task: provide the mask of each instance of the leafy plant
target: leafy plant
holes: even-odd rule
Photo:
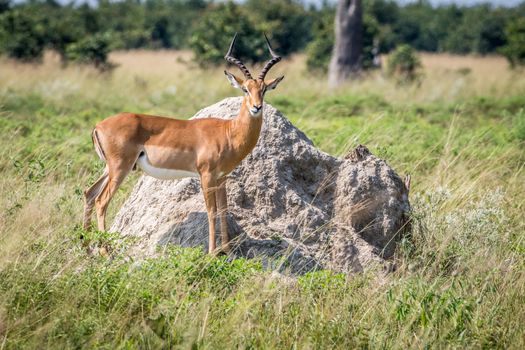
[[[525,18],[522,17],[517,19],[506,26],[507,44],[500,49],[500,51],[507,59],[512,67],[522,66],[525,65]]]
[[[36,13],[35,9],[16,9],[4,13],[0,15],[0,50],[6,53],[9,57],[24,61],[37,61],[41,60],[46,43],[45,36],[45,29],[41,20],[40,16]]]
[[[306,48],[307,58],[307,68],[314,71],[327,72],[334,44],[334,13],[332,9],[327,9],[316,22],[313,29],[313,39]],[[363,20],[363,42],[362,63],[364,69],[370,69],[375,67],[374,60],[374,55],[378,53],[373,53],[379,36],[379,27],[377,21],[372,16],[365,14]]]
[[[266,33],[272,42],[272,46],[275,51],[284,56],[302,49],[310,38],[310,28],[311,18],[307,11],[296,1],[288,0],[273,0],[264,2],[256,1],[248,1],[244,6],[231,2],[210,7],[196,26],[189,42],[195,56],[196,61],[201,65],[218,64],[223,63],[223,58],[232,37],[236,31],[240,35],[234,51],[235,56],[246,62],[261,62],[266,60],[269,56],[263,34]]]
[[[110,36],[106,33],[101,35],[96,35],[88,37],[78,42],[69,45],[66,50],[66,56],[68,60],[77,63],[94,65],[97,68],[102,71],[110,70],[116,66],[112,63],[108,61],[108,56],[110,49]]]
[[[394,78],[400,83],[411,83],[418,80],[420,78],[422,65],[414,49],[408,45],[401,45],[389,56],[387,69],[387,73]]]
[[[313,20],[312,12],[305,10],[304,6],[299,0],[268,0],[264,1],[256,0],[247,0],[246,5],[245,12],[248,16],[259,33],[266,33],[271,36],[273,48],[281,55],[285,56],[303,49],[311,39],[312,32],[311,28]],[[268,53],[264,53],[266,58]]]
[[[307,60],[306,62],[308,71],[319,71],[325,73],[327,72],[334,43],[334,14],[333,10],[325,10],[314,24],[313,31],[313,40],[308,45],[306,49]]]
[[[263,52],[263,38],[244,14],[240,6],[231,2],[214,7],[204,14],[195,29],[190,39],[190,45],[195,55],[195,60],[201,65],[217,64],[224,61],[224,56],[232,38],[235,33],[241,33],[236,44],[234,52],[234,56],[246,62],[255,62],[261,59]]]

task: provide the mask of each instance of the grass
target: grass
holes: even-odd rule
[[[43,66],[22,65],[3,59],[0,65],[0,174],[0,349],[39,348],[351,348],[425,348],[430,347],[523,348],[525,315],[525,222],[523,218],[525,191],[525,80],[522,72],[509,71],[503,59],[496,57],[485,58],[423,55],[425,77],[419,86],[399,86],[376,73],[335,90],[328,90],[325,77],[306,74],[302,55],[279,64],[271,74],[286,74],[284,82],[266,100],[281,110],[323,150],[341,156],[361,142],[390,163],[401,174],[413,174],[412,200],[414,221],[412,233],[403,239],[396,254],[397,271],[384,276],[371,272],[350,276],[320,270],[294,279],[273,274],[256,261],[215,258],[204,255],[200,249],[171,248],[155,260],[131,261],[121,253],[129,242],[118,243],[116,234],[91,232],[88,239],[112,246],[117,252],[112,260],[88,256],[79,243],[83,189],[96,178],[102,167],[93,150],[89,131],[97,121],[122,110],[186,117],[224,97],[235,95],[219,68],[203,71],[191,65],[188,53],[138,51],[112,54],[112,60],[121,65],[112,75],[101,75],[88,67],[60,67],[55,57],[48,56]],[[134,185],[135,178],[127,180],[111,207],[111,218]]]

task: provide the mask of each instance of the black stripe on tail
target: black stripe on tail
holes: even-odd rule
[[[106,158],[107,159],[104,151],[101,145],[99,137],[96,129],[94,129],[92,133],[92,139],[94,146],[100,154],[105,162],[106,162]]]

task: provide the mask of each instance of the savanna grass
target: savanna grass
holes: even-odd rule
[[[61,67],[52,56],[41,66],[23,65],[2,59],[0,66],[0,171],[0,348],[278,348],[423,348],[428,347],[523,348],[525,316],[525,225],[523,217],[525,190],[525,80],[522,72],[509,71],[503,59],[423,55],[424,77],[419,85],[399,86],[378,72],[336,90],[328,90],[325,77],[308,75],[301,55],[277,66],[274,73],[287,75],[278,90],[267,95],[267,101],[277,107],[325,151],[341,156],[361,142],[387,161],[401,174],[412,173],[413,231],[402,240],[396,254],[397,271],[386,275],[370,272],[349,276],[322,270],[294,278],[275,275],[256,260],[232,260],[207,256],[199,249],[170,248],[151,259],[133,262],[123,253],[130,242],[117,240],[118,234],[81,231],[82,190],[96,178],[102,167],[91,147],[90,130],[96,122],[120,110],[188,117],[203,107],[234,94],[219,68],[203,71],[193,66],[187,52],[139,52],[115,53],[111,59],[121,65],[111,74],[101,74],[87,67]],[[78,236],[112,249],[112,259],[86,255]],[[112,217],[133,185],[137,175],[128,179],[110,207]]]

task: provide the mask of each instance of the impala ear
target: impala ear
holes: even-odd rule
[[[235,88],[242,89],[243,80],[237,77],[233,74],[227,71],[224,71],[224,72],[232,86]]]
[[[271,82],[266,83],[266,90],[271,90],[275,89],[278,84],[284,79],[284,76],[282,76],[275,79],[270,81]]]

